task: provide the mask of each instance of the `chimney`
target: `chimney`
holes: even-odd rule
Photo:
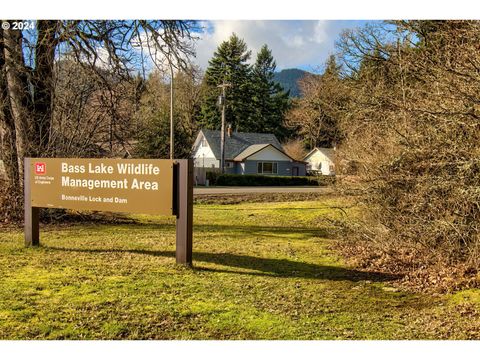
[[[227,128],[227,133],[228,137],[231,137],[232,133],[232,128],[230,123]]]

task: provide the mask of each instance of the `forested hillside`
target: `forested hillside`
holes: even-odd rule
[[[299,69],[285,69],[281,71],[274,74],[274,80],[281,85],[284,89],[286,91],[290,90],[290,97],[300,97],[301,94],[298,82],[301,79],[306,75],[310,73]]]

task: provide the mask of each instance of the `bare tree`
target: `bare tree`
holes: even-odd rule
[[[310,148],[317,146],[331,146],[340,141],[342,136],[340,130],[338,122],[339,110],[344,107],[345,97],[343,93],[346,90],[340,77],[340,68],[336,65],[334,57],[329,57],[323,75],[307,75],[299,81],[302,97],[296,101],[286,118],[286,125],[291,128],[296,130],[303,137]]]
[[[35,34],[26,41],[25,33],[11,28],[0,33],[0,79],[2,86],[2,101],[0,121],[2,152],[1,156],[7,173],[7,188],[20,195],[23,182],[23,159],[27,156],[41,156],[48,150],[54,136],[52,126],[56,103],[55,92],[55,63],[67,53],[80,65],[95,72],[107,88],[110,94],[116,93],[111,84],[117,83],[122,79],[129,79],[135,70],[145,66],[146,61],[145,52],[150,52],[149,41],[154,41],[156,52],[163,53],[166,57],[175,59],[180,66],[184,65],[189,56],[193,54],[191,29],[196,23],[188,21],[147,21],[143,20],[133,21],[85,21],[69,20],[65,21],[41,20],[36,22]],[[33,55],[33,66],[28,66],[24,55],[27,46]],[[112,75],[117,79],[112,82]]]
[[[282,144],[282,146],[286,153],[291,157],[296,160],[302,160],[305,155],[306,155],[307,151],[306,151],[304,142],[300,139],[291,139],[286,142],[287,143]]]
[[[135,114],[135,120],[138,126],[136,137],[138,141],[135,148],[136,154],[145,157],[165,157],[169,155],[168,143],[170,126],[169,121],[170,101],[168,79],[159,71],[153,71],[145,83],[145,90],[141,97],[139,107]],[[201,74],[197,67],[193,67],[177,73],[174,80],[176,84],[176,95],[174,105],[174,120],[176,136],[176,156],[189,156],[197,131],[197,118],[200,110],[201,94]]]
[[[479,125],[480,55],[478,49],[480,21],[400,21],[345,32],[338,43],[340,55],[349,71],[344,80],[349,94],[345,109],[339,111],[342,130],[347,138],[340,146],[342,159],[354,160],[361,165],[359,174],[362,180],[363,199],[367,205],[368,226],[359,234],[376,241],[390,258],[407,253],[417,255],[409,257],[411,262],[422,261],[422,267],[441,262],[450,265],[460,261],[479,268],[480,199],[478,195],[480,165],[479,160],[480,129]]]

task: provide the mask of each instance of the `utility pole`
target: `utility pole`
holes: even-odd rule
[[[170,74],[171,78],[170,85],[170,159],[174,160],[174,122],[173,118],[174,92],[173,81],[174,83],[174,75],[172,63],[169,58]]]
[[[222,89],[222,94],[219,99],[219,103],[222,107],[221,120],[221,154],[220,165],[222,175],[224,173],[225,165],[225,122],[226,100],[225,96],[226,90],[226,88],[231,86],[231,84],[223,82],[223,84],[217,86]]]

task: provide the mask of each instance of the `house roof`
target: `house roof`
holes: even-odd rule
[[[327,156],[329,157],[332,156],[335,150],[334,148],[324,148],[314,147],[309,153],[304,156],[302,160],[304,161],[317,151],[321,152]]]
[[[293,160],[291,157],[282,150],[275,147],[274,145],[270,144],[256,144],[250,146],[243,151],[234,158],[234,161],[243,161],[247,158],[260,151],[266,148],[267,147],[271,146],[286,156]]]
[[[276,137],[272,134],[252,133],[232,132],[231,136],[225,135],[225,160],[233,160],[248,148],[254,145],[260,145],[264,146],[260,148],[256,147],[251,149],[256,149],[255,153],[268,145],[272,145],[279,150],[283,152],[281,144]],[[204,130],[201,130],[216,159],[220,159],[221,131],[215,130]]]

